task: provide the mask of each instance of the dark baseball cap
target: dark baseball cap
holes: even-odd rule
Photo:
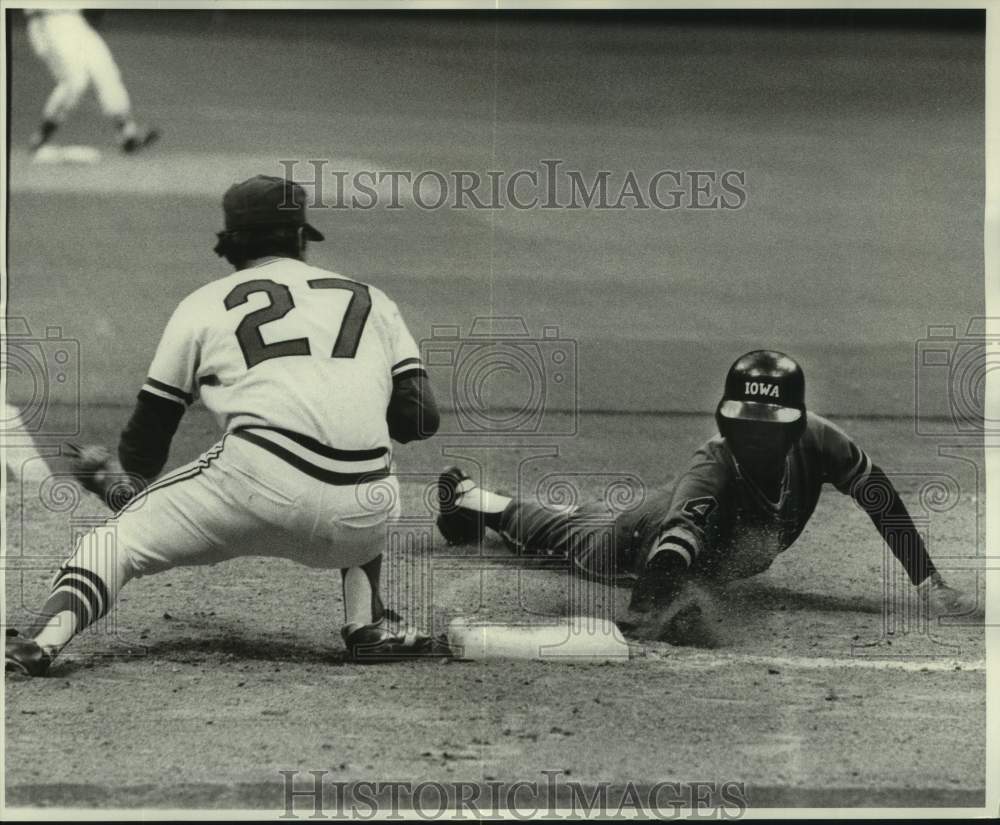
[[[300,226],[304,228],[305,237],[313,241],[323,241],[325,236],[306,221],[306,195],[302,186],[288,179],[263,175],[258,175],[230,187],[223,196],[223,207],[225,218],[225,227],[227,231],[279,225]]]

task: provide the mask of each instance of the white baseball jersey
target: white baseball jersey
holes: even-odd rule
[[[201,287],[181,302],[166,326],[142,390],[185,406],[200,398],[225,430],[264,448],[314,477],[335,483],[351,483],[352,477],[388,471],[391,456],[386,414],[395,378],[423,373],[418,348],[394,303],[380,290],[294,259],[272,258]]]

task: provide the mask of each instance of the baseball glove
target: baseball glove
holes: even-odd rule
[[[113,511],[118,511],[145,487],[145,481],[139,477],[125,472],[106,448],[101,445],[91,445],[81,446],[70,442],[64,444],[63,451],[70,459],[70,471],[80,485],[97,496]]]

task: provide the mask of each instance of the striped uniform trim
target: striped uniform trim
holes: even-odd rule
[[[164,476],[154,483],[149,485],[142,491],[132,498],[119,510],[104,523],[106,523],[116,518],[155,491],[194,477],[203,472],[222,452],[225,442],[225,436],[222,441],[211,448],[197,460],[197,464],[193,466],[186,465]]]
[[[233,431],[232,435],[261,447],[307,475],[326,483],[339,486],[355,485],[389,477],[390,455],[387,447],[359,450],[346,450],[330,447],[305,436],[277,428],[259,427],[245,427]]]
[[[697,539],[687,531],[683,531],[675,529],[661,537],[649,557],[650,559],[661,551],[668,550],[676,553],[683,558],[687,567],[691,566],[697,554]]]
[[[389,449],[385,446],[373,448],[356,450],[347,450],[330,447],[315,439],[286,429],[271,426],[265,427],[248,426],[240,429],[264,433],[266,437],[276,436],[276,444],[287,446],[297,452],[302,451],[289,445],[288,442],[323,457],[345,462],[371,461],[381,459],[389,454]],[[354,465],[348,470],[357,470]]]
[[[157,396],[186,406],[193,403],[193,395],[178,388],[152,378],[148,376],[141,390]]]
[[[391,376],[394,382],[407,378],[418,376],[426,377],[427,373],[420,358],[418,357],[411,357],[400,361],[391,368]]]
[[[68,566],[60,569],[53,584],[52,593],[60,592],[65,594],[73,605],[73,609],[82,622],[86,612],[86,624],[90,624],[106,615],[111,605],[110,596],[105,583],[99,575],[87,569],[75,566]]]

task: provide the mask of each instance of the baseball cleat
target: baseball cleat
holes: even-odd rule
[[[147,129],[143,133],[126,138],[121,144],[122,151],[127,154],[131,154],[146,148],[156,142],[160,136],[160,132],[155,129]]]
[[[351,629],[345,627],[342,633],[347,648],[348,660],[360,664],[371,664],[403,661],[423,657],[436,657],[450,655],[450,650],[447,645],[427,635],[409,629],[403,633],[396,633],[386,628],[380,622]]]
[[[484,514],[474,510],[463,507],[457,503],[462,494],[474,488],[473,480],[457,467],[450,467],[442,472],[438,481],[438,494],[439,514],[436,521],[438,528],[449,545],[460,545],[481,542],[485,534]]]
[[[21,638],[16,630],[8,629],[5,644],[5,671],[32,677],[40,677],[46,675],[53,659],[34,640]]]

